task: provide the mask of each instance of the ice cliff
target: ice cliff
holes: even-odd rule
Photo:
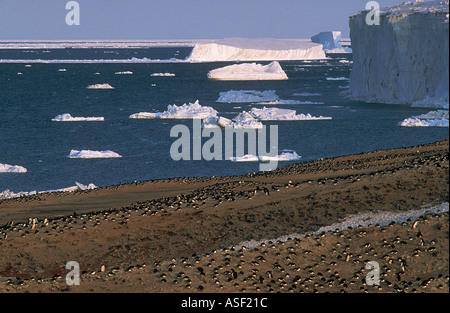
[[[209,62],[232,61],[271,61],[294,60],[325,59],[326,57],[321,44],[314,43],[310,40],[302,39],[264,39],[230,38],[228,39],[216,40],[209,43],[197,44],[194,47],[188,60],[191,62]]]
[[[448,107],[449,89],[449,26],[448,22],[449,0],[424,2],[419,0],[415,2],[405,2],[397,6],[380,10],[380,25],[367,25],[366,16],[370,11],[363,11],[354,16],[350,17],[350,34],[353,52],[353,67],[350,78],[349,96],[354,99],[363,101],[402,104],[427,103],[433,107]]]

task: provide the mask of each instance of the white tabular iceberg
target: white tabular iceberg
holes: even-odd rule
[[[113,74],[118,75],[131,75],[134,73],[130,71],[123,71],[121,72],[116,72]]]
[[[27,169],[23,167],[18,165],[14,165],[4,164],[0,163],[0,173],[26,173],[27,171]]]
[[[71,158],[118,158],[122,157],[122,156],[115,152],[108,150],[102,151],[82,150],[71,150],[71,151],[68,157]]]
[[[288,77],[278,62],[274,61],[267,65],[263,65],[255,63],[249,63],[239,64],[227,66],[213,70],[208,73],[208,78],[212,80],[234,81],[245,80],[287,80]]]
[[[213,40],[209,43],[200,44],[196,44],[193,49],[188,61],[193,62],[209,62],[232,61],[269,61],[292,60],[325,59],[326,57],[321,45],[314,43],[310,40],[302,39],[284,39],[262,38],[258,39],[240,38],[229,38],[231,39]]]
[[[443,110],[439,110],[437,111],[432,111],[418,116],[414,116],[410,118],[408,118],[403,121],[399,123],[399,126],[408,127],[449,127],[449,111]]]
[[[88,121],[104,121],[104,117],[72,117],[71,114],[66,113],[64,114],[59,115],[52,119],[52,121],[61,122],[69,122]]]

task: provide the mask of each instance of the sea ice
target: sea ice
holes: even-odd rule
[[[443,110],[439,110],[437,111],[432,111],[418,116],[414,116],[410,118],[408,118],[403,121],[399,123],[399,126],[408,127],[449,127],[449,111]]]
[[[113,89],[115,88],[110,85],[106,83],[104,84],[98,84],[90,85],[86,88],[89,89]]]
[[[14,165],[4,164],[0,163],[0,173],[26,173],[27,171],[27,169],[23,167],[18,165]]]
[[[244,111],[234,118],[233,119],[232,127],[238,129],[261,129],[263,128],[263,124],[256,119],[255,120],[254,116],[249,113],[245,111]]]
[[[152,74],[151,75],[151,76],[156,77],[173,77],[176,75],[172,73],[154,73]]]
[[[274,108],[267,108],[265,107],[261,109],[255,108],[251,108],[250,114],[260,121],[288,121],[311,120],[331,120],[331,117],[325,117],[321,116],[317,117],[313,116],[310,114],[299,114],[294,110]]]
[[[122,157],[122,156],[115,152],[108,150],[102,151],[82,150],[71,150],[71,151],[68,157],[71,158],[118,158]]]
[[[241,157],[232,157],[231,156],[230,161],[235,162],[273,162],[271,161],[283,162],[300,160],[302,158],[294,151],[290,152],[282,152],[280,155],[272,157],[268,156],[257,156],[249,154],[245,155]]]
[[[52,119],[52,121],[61,122],[69,122],[88,121],[104,121],[104,117],[72,117],[71,114],[66,113],[64,114],[59,115]]]
[[[231,65],[212,70],[208,74],[208,78],[212,80],[234,81],[247,80],[287,80],[288,77],[278,62],[274,61],[267,65],[263,65],[255,63],[248,63]]]
[[[134,73],[130,71],[123,71],[121,72],[116,72],[113,74],[118,75],[131,75]]]
[[[150,119],[150,118],[173,119],[204,119],[216,116],[218,115],[218,112],[211,107],[205,106],[200,106],[198,99],[195,103],[183,104],[182,106],[172,105],[168,105],[167,110],[163,112],[152,113],[148,112],[144,112],[136,113],[129,116],[134,119],[145,118]]]

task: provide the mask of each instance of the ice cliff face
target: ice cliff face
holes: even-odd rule
[[[371,102],[394,103],[410,103],[419,102],[425,99],[429,102],[435,102],[434,106],[441,106],[435,103],[448,103],[449,91],[449,26],[448,22],[449,1],[413,2],[406,2],[398,6],[380,10],[380,25],[367,25],[366,16],[369,11],[360,12],[354,16],[350,17],[350,31],[353,53],[353,68],[351,73],[349,94],[352,99]]]

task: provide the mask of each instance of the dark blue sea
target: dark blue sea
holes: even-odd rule
[[[27,173],[0,173],[0,192],[7,189],[15,192],[56,189],[74,186],[76,182],[105,186],[144,180],[179,177],[236,175],[259,171],[258,163],[236,163],[228,161],[173,161],[170,155],[170,148],[175,139],[170,137],[170,128],[181,123],[193,128],[191,120],[129,119],[132,113],[165,111],[170,103],[180,105],[198,100],[202,106],[212,106],[224,117],[232,118],[244,110],[263,106],[255,104],[216,103],[220,92],[232,90],[275,90],[281,99],[314,102],[311,104],[297,104],[276,106],[315,116],[330,116],[333,120],[282,122],[270,122],[265,125],[279,125],[279,149],[295,150],[302,158],[300,162],[390,148],[402,147],[433,142],[448,137],[448,128],[432,127],[399,127],[398,123],[411,116],[426,113],[431,109],[413,108],[406,105],[391,105],[350,101],[339,94],[348,87],[348,80],[329,80],[325,78],[348,78],[351,70],[351,55],[336,55],[327,60],[279,62],[290,79],[285,81],[209,81],[206,76],[209,71],[232,63],[93,63],[43,63],[49,60],[143,59],[184,59],[190,54],[190,48],[107,49],[0,50],[0,59],[32,60],[41,59],[40,63],[0,63],[0,163],[24,166]],[[123,158],[105,159],[72,159],[67,157],[71,150],[111,150],[120,154]],[[52,122],[51,118],[64,113],[85,117],[96,116],[105,117],[105,122]],[[107,83],[116,88],[111,90],[87,89],[89,85]],[[151,73],[174,73],[174,77],[152,77]],[[132,71],[133,75],[116,75],[115,72]],[[298,96],[303,93],[315,93],[321,96]],[[279,163],[284,166],[290,163]]]

